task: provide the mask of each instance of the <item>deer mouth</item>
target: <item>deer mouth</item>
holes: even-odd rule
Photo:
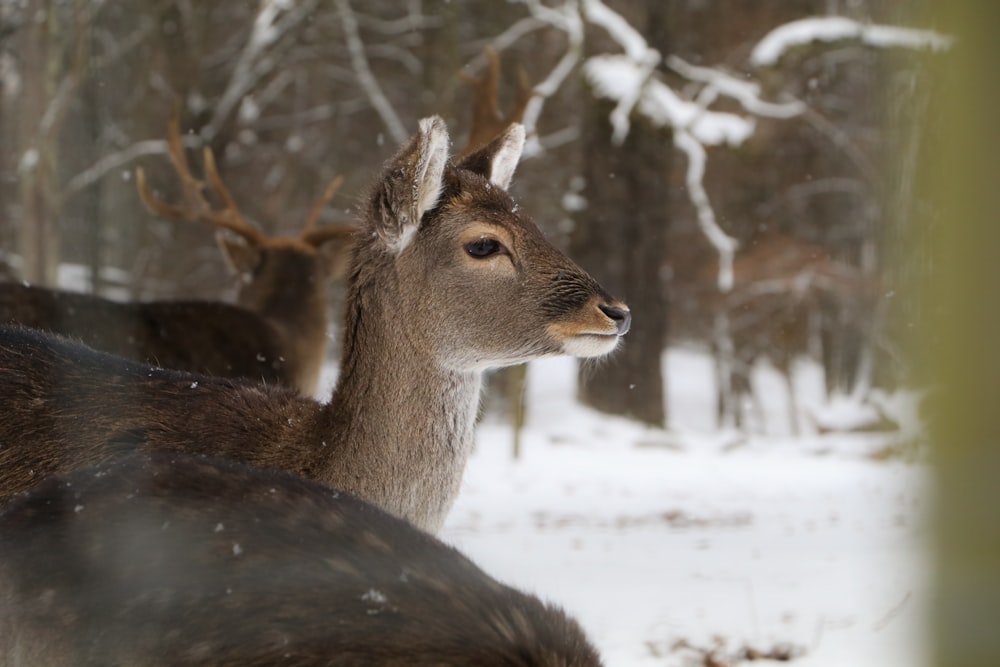
[[[621,337],[615,333],[606,334],[602,333],[583,333],[570,336],[564,340],[562,346],[564,354],[577,357],[594,357],[603,356],[613,351],[617,346]]]

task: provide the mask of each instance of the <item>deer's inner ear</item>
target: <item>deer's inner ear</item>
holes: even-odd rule
[[[484,147],[462,159],[458,166],[478,174],[488,179],[492,183],[500,188],[507,189],[512,181],[513,175],[522,153],[525,139],[524,126],[518,123],[513,123],[502,133]]]

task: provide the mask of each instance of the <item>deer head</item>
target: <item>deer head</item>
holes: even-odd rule
[[[524,141],[523,127],[515,123],[485,147],[450,165],[447,160],[448,136],[442,119],[435,117],[421,121],[418,132],[390,163],[368,202],[367,232],[355,251],[354,268],[361,286],[377,274],[417,289],[399,290],[398,312],[405,313],[409,336],[445,366],[454,370],[477,370],[520,363],[531,359],[562,354],[585,357],[603,355],[613,350],[631,323],[628,309],[610,296],[589,276],[548,242],[507,193]]]
[[[355,228],[350,225],[317,226],[317,221],[322,210],[336,193],[343,181],[341,176],[336,177],[312,207],[299,234],[291,238],[271,238],[262,233],[242,215],[235,201],[219,175],[212,151],[207,147],[203,150],[204,168],[207,179],[223,206],[217,210],[204,198],[205,183],[192,175],[180,137],[178,110],[175,106],[168,124],[168,154],[181,183],[183,202],[178,205],[165,203],[150,192],[142,169],[137,169],[137,187],[141,197],[150,210],[164,217],[203,223],[218,229],[217,241],[230,267],[240,279],[237,301],[239,305],[263,317],[279,330],[286,353],[285,358],[293,361],[295,368],[290,369],[296,385],[311,393],[318,384],[327,341],[327,282],[346,273]]]
[[[239,304],[257,312],[263,312],[273,304],[287,303],[289,289],[301,289],[304,283],[325,280],[343,275],[346,271],[354,227],[347,225],[318,227],[316,223],[322,210],[337,192],[343,181],[343,176],[336,176],[312,207],[298,236],[291,238],[269,238],[246,219],[219,174],[211,148],[205,147],[203,153],[205,176],[223,205],[221,209],[213,208],[204,195],[206,183],[193,176],[182,144],[179,126],[179,112],[175,106],[168,122],[168,154],[181,183],[183,201],[180,205],[168,204],[150,192],[142,167],[137,169],[137,187],[141,198],[151,211],[165,218],[204,223],[220,230],[217,241],[231,269],[241,278],[242,284],[238,298]]]

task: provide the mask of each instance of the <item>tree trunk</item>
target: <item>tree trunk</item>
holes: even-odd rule
[[[59,39],[59,11],[47,0],[35,0],[28,9],[29,16],[42,16],[45,20],[32,20],[24,29],[22,37],[23,77],[22,104],[19,121],[21,144],[18,151],[21,207],[23,222],[19,229],[18,247],[22,258],[22,276],[29,281],[54,285],[58,263],[58,234],[53,187],[56,177],[58,135],[42,125],[60,78],[62,62]]]
[[[612,104],[598,100],[586,91],[582,135],[582,167],[587,205],[577,215],[571,254],[616,296],[625,300],[633,312],[633,325],[622,346],[610,359],[595,363],[581,362],[579,370],[579,397],[584,404],[607,413],[630,417],[658,427],[666,424],[663,375],[660,361],[667,329],[667,300],[662,273],[669,216],[667,178],[673,150],[670,135],[633,116],[631,130],[622,146],[612,145],[609,120]]]

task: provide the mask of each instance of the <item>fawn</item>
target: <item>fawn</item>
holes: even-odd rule
[[[442,119],[422,119],[417,133],[387,162],[368,197],[349,275],[340,376],[330,401],[323,405],[284,388],[180,373],[124,361],[57,337],[16,327],[0,331],[0,500],[27,489],[40,478],[104,460],[124,450],[176,449],[237,459],[259,467],[283,469],[346,490],[433,533],[439,529],[456,497],[469,454],[484,370],[554,355],[593,357],[609,354],[629,328],[631,316],[625,305],[611,298],[592,278],[548,242],[506,192],[523,145],[524,129],[517,123],[485,147],[453,165],[447,160],[448,134]]]

